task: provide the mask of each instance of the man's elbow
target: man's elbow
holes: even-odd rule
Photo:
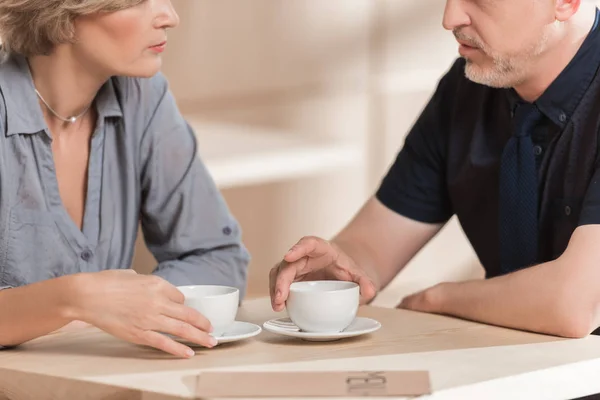
[[[570,298],[563,298],[561,303],[555,308],[556,324],[556,335],[567,338],[583,338],[588,336],[599,327],[598,318],[598,313],[600,302],[588,299],[582,299],[581,296],[574,296]]]
[[[577,339],[584,338],[591,334],[598,326],[591,322],[589,318],[568,318],[558,324],[557,329],[556,335],[561,337]]]

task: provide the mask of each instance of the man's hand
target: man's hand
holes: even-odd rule
[[[99,272],[79,275],[74,291],[72,319],[79,320],[95,326],[114,336],[136,344],[151,346],[177,356],[187,358],[194,355],[194,350],[162,334],[167,333],[207,347],[216,346],[216,340],[208,334],[213,330],[208,320],[195,310],[184,305],[184,296],[177,288],[161,278],[155,276],[139,275],[131,270],[110,270]]]
[[[443,290],[444,284],[442,283],[405,297],[398,306],[398,308],[429,313],[441,313],[441,310],[443,302]]]
[[[289,294],[290,285],[297,281],[324,280],[335,280],[356,282],[360,286],[361,302],[366,303],[375,297],[377,290],[373,279],[363,270],[345,253],[335,244],[316,237],[306,237],[298,241],[284,257],[282,261],[270,271],[270,291],[272,306],[275,311],[282,311]]]

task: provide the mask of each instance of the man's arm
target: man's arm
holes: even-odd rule
[[[377,291],[386,286],[406,264],[440,229],[443,224],[428,224],[414,221],[388,209],[376,198],[371,198],[345,229],[332,240],[328,241],[315,237],[304,237],[291,248],[282,261],[271,270],[269,275],[272,306],[275,311],[283,311],[291,283],[298,280],[334,280],[353,281],[360,285],[361,302],[370,302],[376,295]]]
[[[368,201],[354,218],[332,241],[341,249],[362,269],[375,281],[376,289],[379,290],[387,286],[402,269],[439,231],[444,224],[430,224],[416,221],[403,216],[384,206],[375,196]]]
[[[405,142],[374,196],[350,223],[333,241],[341,248],[363,269],[376,273],[380,288],[387,286],[396,275],[432,237],[436,235],[454,213],[447,188],[446,176],[449,127],[451,123],[451,110],[458,83],[464,78],[464,68],[462,61],[458,60],[441,80],[435,92],[406,137]]]
[[[584,225],[576,229],[565,252],[556,260],[528,268],[506,275],[486,280],[471,281],[459,283],[443,283],[407,298],[402,302],[401,307],[420,311],[445,314],[490,324],[560,336],[578,338],[588,335],[600,325],[600,291],[598,285],[600,281],[600,253],[598,245],[600,241],[600,225]]]
[[[350,223],[331,241],[310,237],[301,239],[270,272],[270,288],[273,307],[277,312],[283,308],[291,283],[297,280],[316,280],[327,279],[350,280],[360,284],[362,301],[369,301],[374,297],[376,291],[388,285],[417,252],[435,235],[454,213],[447,188],[446,176],[449,127],[452,121],[451,112],[457,86],[464,78],[464,66],[459,59],[441,80],[437,89],[406,137],[404,144],[373,198],[368,201]]]
[[[180,114],[175,101],[168,88],[166,80],[160,74],[151,80],[153,86],[145,90],[153,92],[141,94],[159,99],[158,104],[153,111],[141,144],[142,167],[141,172],[142,201],[141,208],[142,228],[146,244],[159,263],[154,273],[175,285],[202,284],[218,284],[239,287],[241,299],[245,293],[249,255],[241,240],[241,229],[229,210],[222,196],[205,166],[197,156],[195,135],[192,130]]]

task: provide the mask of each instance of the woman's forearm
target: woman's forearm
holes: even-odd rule
[[[0,346],[8,347],[18,345],[44,335],[61,328],[73,320],[72,311],[75,276],[66,276],[44,281],[16,288],[7,289],[0,291]]]

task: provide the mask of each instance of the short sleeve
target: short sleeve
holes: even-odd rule
[[[600,166],[596,165],[596,170],[593,175],[584,198],[579,219],[579,225],[587,225],[600,224]]]
[[[377,199],[389,209],[408,218],[425,223],[444,223],[453,215],[446,178],[448,140],[451,120],[450,115],[453,90],[459,77],[457,76],[460,66],[457,62],[454,66],[441,80],[434,94],[407,135],[404,145],[396,157],[395,161],[382,181],[376,195]]]

